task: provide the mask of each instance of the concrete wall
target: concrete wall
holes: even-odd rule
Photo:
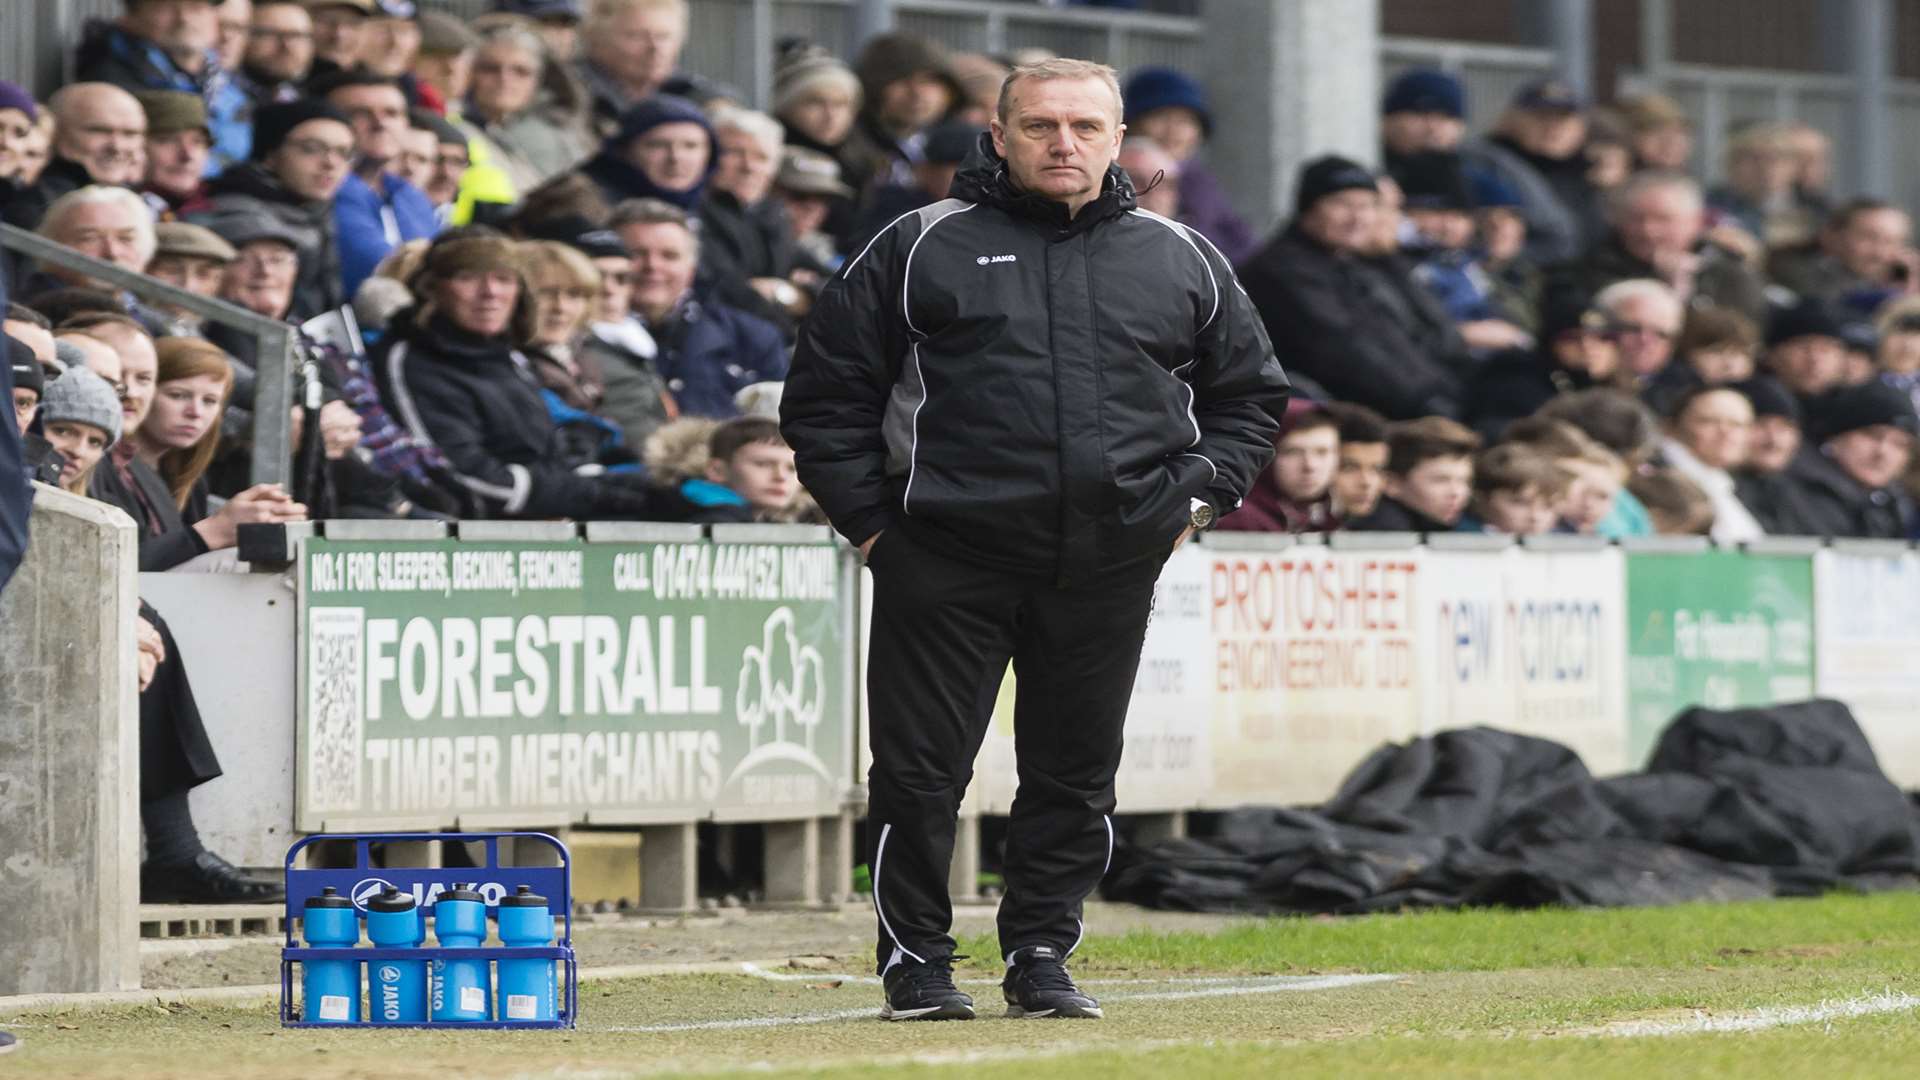
[[[37,484],[28,556],[0,599],[0,995],[132,989],[138,988],[138,721],[134,627],[137,537],[132,520],[114,508]]]

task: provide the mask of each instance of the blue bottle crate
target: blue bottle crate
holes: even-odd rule
[[[496,833],[317,834],[295,842],[286,855],[286,935],[281,964],[281,1020],[284,1027],[409,1027],[463,1029],[570,1029],[575,1026],[578,1009],[577,961],[571,941],[571,854],[557,838],[541,833],[500,832]],[[432,1021],[383,1022],[378,1007],[358,1010],[354,1023],[311,1021],[299,1015],[293,1002],[297,965],[348,960],[356,966],[381,962],[431,965],[432,961],[480,961],[487,964],[493,986],[502,985],[494,969],[526,971],[527,961],[542,962],[564,980],[557,1011],[550,1018],[526,1020]],[[486,898],[488,915],[496,915],[500,898],[516,895],[520,885],[547,899],[550,914],[561,919],[563,928],[553,945],[506,945],[451,948],[420,945],[401,947],[312,948],[300,945],[295,928],[309,898],[320,896],[329,887],[352,901],[356,918],[365,919],[365,902],[391,888],[413,893],[423,920],[438,896],[458,883],[467,884]],[[374,867],[371,860],[371,844],[420,841],[480,843],[485,854],[482,867],[451,869]],[[503,839],[531,840],[548,844],[559,854],[559,867],[501,866],[498,846]],[[355,855],[349,868],[296,869],[294,865],[304,847],[326,841],[350,842]],[[524,933],[513,935],[516,940],[529,940]]]

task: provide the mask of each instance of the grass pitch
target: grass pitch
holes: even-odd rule
[[[835,971],[793,970],[596,982],[581,987],[582,1023],[576,1032],[283,1031],[270,1009],[153,1006],[24,1015],[8,1019],[26,1045],[0,1061],[0,1076],[133,1078],[608,1077],[671,1075],[842,1076],[1075,1077],[1120,1080],[1136,1077],[1571,1076],[1911,1077],[1920,1058],[1920,894],[1905,894],[1627,911],[1464,912],[1344,919],[1245,920],[1209,934],[1147,933],[1089,937],[1075,970],[1107,1007],[1104,1022],[1001,1021],[991,941],[964,942],[976,959],[958,972],[985,1007],[974,1023],[887,1024],[874,1019],[879,998],[861,957],[844,958]]]

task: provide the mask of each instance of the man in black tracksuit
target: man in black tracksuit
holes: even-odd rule
[[[1012,811],[999,927],[1010,1015],[1099,1016],[1063,967],[1081,935],[1080,907],[1108,866],[1122,728],[1159,570],[1186,535],[1237,504],[1269,461],[1289,388],[1258,317],[1218,251],[1191,229],[1137,209],[1127,176],[1112,165],[1120,139],[1118,92],[1109,69],[1076,61],[1052,61],[1017,72],[1001,117],[962,168],[948,199],[905,215],[883,230],[829,285],[801,336],[782,400],[783,433],[795,450],[801,480],[841,532],[867,556],[875,581],[869,680],[872,758],[867,819],[887,1018],[972,1018],[972,1000],[954,988],[947,882],[959,806],[1009,660],[1015,669],[1019,785]]]

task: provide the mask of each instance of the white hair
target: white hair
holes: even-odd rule
[[[88,185],[61,196],[53,201],[45,212],[37,231],[41,236],[58,241],[57,232],[70,212],[79,206],[102,205],[122,207],[132,221],[135,232],[135,247],[143,269],[151,260],[158,246],[152,210],[140,196],[122,186]]]
[[[1684,305],[1672,288],[1663,282],[1649,278],[1624,279],[1606,287],[1594,297],[1593,307],[1610,315],[1620,306],[1637,299],[1650,299],[1664,303],[1677,313],[1684,313]]]
[[[781,123],[765,113],[732,105],[721,105],[711,112],[711,122],[716,132],[731,130],[746,134],[762,144],[772,158],[779,158],[784,144],[785,134]]]
[[[1665,190],[1676,192],[1688,201],[1695,213],[1705,210],[1704,198],[1699,184],[1691,178],[1681,173],[1661,171],[1643,171],[1633,175],[1614,190],[1609,201],[1610,213],[1616,218],[1642,195],[1650,191]]]

